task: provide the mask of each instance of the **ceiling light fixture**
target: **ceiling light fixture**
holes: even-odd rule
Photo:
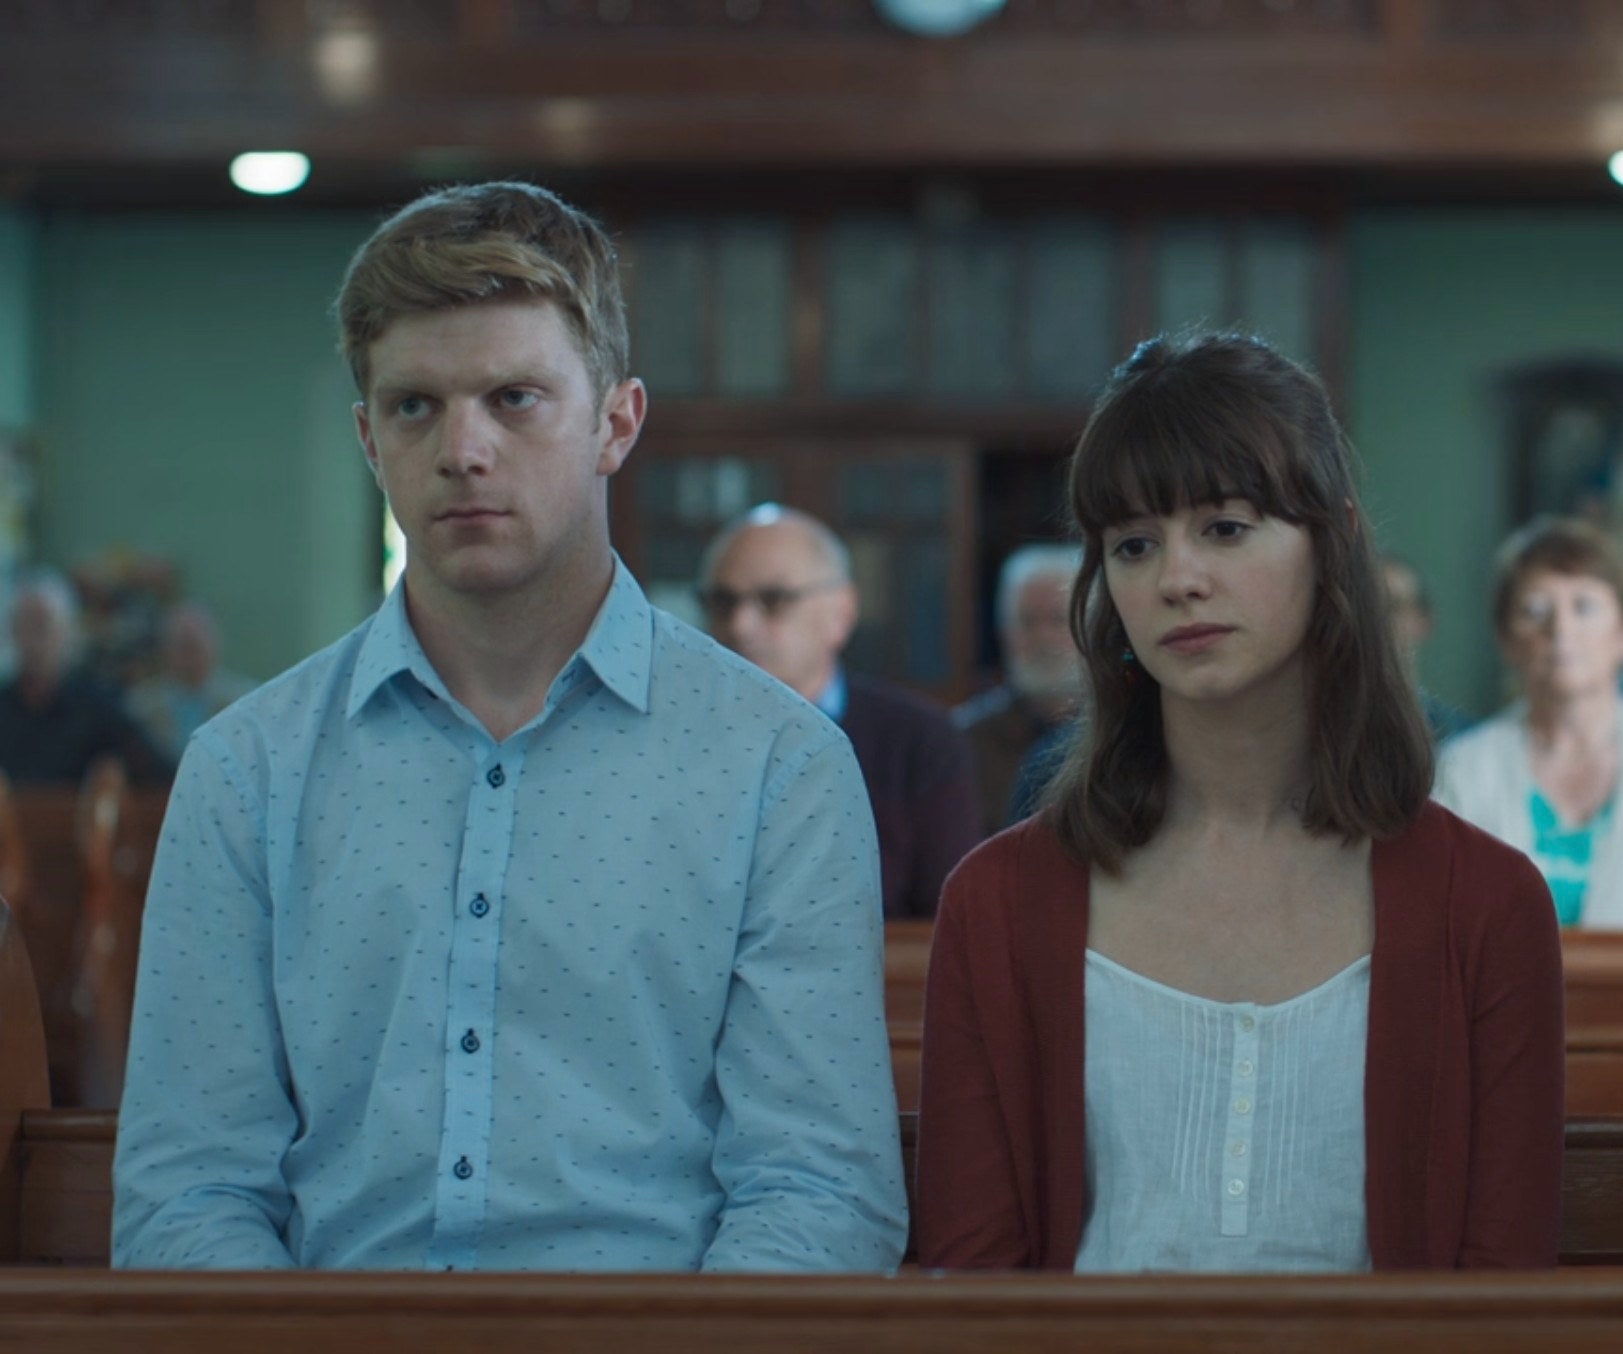
[[[304,184],[310,172],[310,161],[303,153],[288,151],[259,151],[240,154],[230,163],[230,178],[234,185],[244,192],[259,195],[277,195],[292,192]]]

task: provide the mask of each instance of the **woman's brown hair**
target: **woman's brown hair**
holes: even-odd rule
[[[1233,498],[1309,532],[1316,566],[1316,593],[1306,641],[1311,772],[1301,821],[1308,830],[1352,839],[1394,836],[1414,818],[1429,795],[1434,767],[1430,735],[1390,634],[1377,560],[1356,495],[1351,450],[1318,379],[1256,338],[1218,333],[1180,341],[1158,338],[1144,343],[1111,375],[1075,448],[1067,478],[1071,509],[1083,543],[1083,563],[1072,594],[1070,627],[1084,657],[1090,691],[1086,723],[1045,797],[1044,809],[1065,845],[1079,857],[1115,874],[1127,853],[1151,840],[1166,812],[1168,774],[1158,685],[1127,653],[1127,634],[1105,585],[1103,534],[1108,527],[1143,513],[1161,514]]]

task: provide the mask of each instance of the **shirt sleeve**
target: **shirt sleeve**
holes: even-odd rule
[[[272,987],[272,932],[262,806],[241,766],[218,741],[201,735],[185,753],[164,823],[145,910],[137,990],[114,1170],[113,1264],[125,1268],[280,1268],[294,1263],[282,1236],[293,1206],[280,1167],[297,1125]]]
[[[770,775],[765,791],[715,1072],[723,1103],[712,1166],[726,1196],[717,1231],[701,1266],[705,1271],[886,1271],[896,1268],[906,1240],[906,1205],[901,1172],[897,1109],[883,1006],[882,922],[876,837],[861,774],[846,740],[831,734]]]
[[[1470,1044],[1472,1101],[1470,1174],[1459,1266],[1553,1267],[1558,1253],[1564,1122],[1564,1045],[1562,960],[1555,911],[1546,884],[1534,866],[1518,853],[1494,852],[1492,860],[1482,862],[1471,885],[1496,901],[1478,942],[1472,988]]]

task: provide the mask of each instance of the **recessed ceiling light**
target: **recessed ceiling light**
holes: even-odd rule
[[[1623,184],[1623,149],[1611,155],[1608,164],[1609,172],[1612,178],[1620,184]]]
[[[306,181],[310,170],[310,160],[301,153],[289,151],[248,152],[236,156],[230,167],[230,177],[235,186],[245,192],[260,195],[277,195],[294,191]]]

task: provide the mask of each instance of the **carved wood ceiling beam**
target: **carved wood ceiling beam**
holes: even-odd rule
[[[1440,164],[1529,166],[1592,163],[1623,143],[1623,7],[1607,0],[1013,0],[986,26],[960,39],[921,40],[889,31],[864,0],[211,0],[0,0],[0,167],[12,172],[62,162],[182,164],[207,160],[253,145],[295,145],[317,154],[441,174],[516,160],[570,167],[777,165],[1109,166],[1135,164],[1301,166]]]

